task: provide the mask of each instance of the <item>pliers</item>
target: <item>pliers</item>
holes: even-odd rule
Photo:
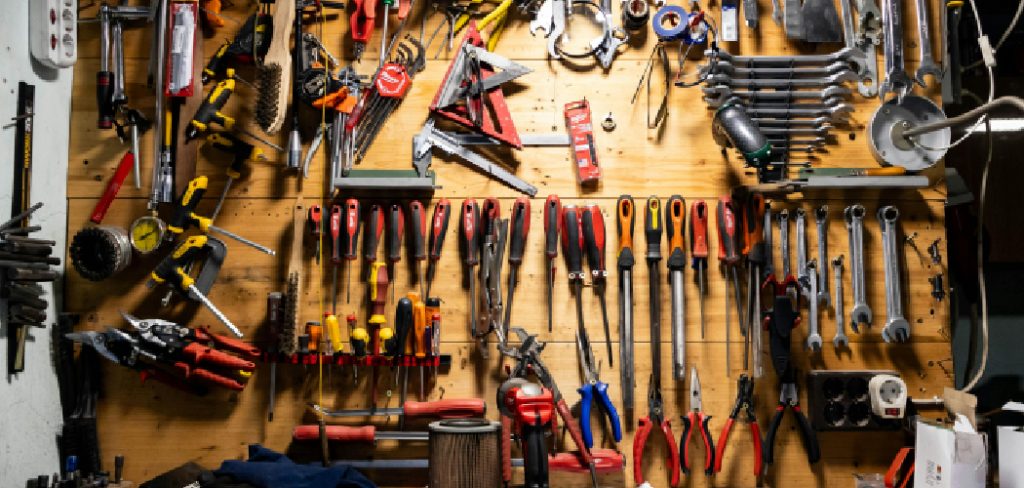
[[[746,413],[746,422],[750,428],[752,436],[754,461],[754,474],[756,478],[761,476],[763,467],[762,458],[762,445],[760,431],[755,413],[753,392],[754,388],[754,380],[746,374],[741,374],[737,382],[737,395],[735,404],[724,426],[720,435],[715,457],[715,473],[721,472],[724,453],[731,429],[741,410]]]
[[[583,384],[577,391],[581,394],[580,413],[580,423],[584,442],[588,448],[592,448],[594,443],[591,428],[591,421],[592,403],[596,395],[600,407],[607,416],[611,425],[614,441],[619,442],[622,438],[621,424],[619,416],[607,392],[608,388],[607,384],[599,380],[599,368],[595,367],[592,349],[585,328],[576,334],[576,341],[580,359],[580,365],[583,378]]]
[[[779,402],[765,438],[764,462],[769,464],[773,463],[773,452],[775,436],[787,409],[793,410],[809,462],[814,463],[820,460],[820,450],[816,434],[800,406],[795,372],[790,359],[791,330],[800,322],[798,303],[800,294],[797,280],[792,276],[788,276],[781,282],[776,281],[775,276],[769,275],[764,283],[763,288],[774,285],[774,304],[764,319],[765,328],[769,330],[771,357],[773,366],[780,381],[780,395]]]
[[[694,430],[699,429],[705,452],[705,459],[704,466],[706,475],[712,475],[714,466],[714,443],[708,427],[711,416],[705,415],[702,410],[701,388],[696,368],[691,366],[690,385],[690,411],[682,419],[684,426],[684,431],[680,440],[683,450],[683,456],[681,469],[684,474],[689,474],[691,465],[689,451],[690,441]]]
[[[642,471],[643,461],[643,455],[647,440],[655,424],[659,426],[665,437],[669,451],[668,468],[671,479],[670,486],[675,486],[679,483],[680,473],[680,465],[678,448],[671,430],[670,422],[664,419],[664,413],[662,396],[660,390],[660,386],[656,383],[652,373],[649,385],[648,400],[648,415],[639,420],[639,426],[634,437],[633,454],[634,480],[637,487],[645,482]]]

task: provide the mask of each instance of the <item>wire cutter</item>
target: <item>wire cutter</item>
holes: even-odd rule
[[[669,451],[668,468],[671,480],[670,485],[674,487],[678,484],[680,476],[680,465],[678,449],[671,430],[670,422],[664,419],[664,413],[662,396],[654,374],[652,374],[649,385],[648,400],[648,415],[639,420],[639,426],[634,437],[633,453],[634,459],[634,481],[637,486],[644,484],[645,482],[642,470],[643,462],[643,454],[647,440],[655,424],[659,425],[664,435]]]
[[[799,293],[797,281],[793,276],[788,276],[781,282],[776,281],[775,277],[771,275],[765,280],[763,288],[774,284],[774,304],[764,319],[765,328],[769,330],[771,357],[773,366],[780,381],[780,398],[765,438],[764,462],[770,465],[773,461],[773,451],[775,437],[786,409],[792,410],[796,419],[809,462],[814,463],[820,459],[820,450],[817,437],[805,414],[801,410],[795,372],[790,359],[791,330],[799,323]]]
[[[691,367],[690,384],[690,411],[682,419],[684,426],[684,431],[680,440],[683,451],[683,456],[681,469],[684,474],[689,474],[691,465],[689,451],[690,441],[694,430],[699,429],[705,452],[705,459],[704,466],[706,475],[712,475],[714,466],[714,443],[708,427],[711,416],[705,415],[702,410],[701,389],[696,367]]]
[[[619,442],[622,438],[621,425],[618,413],[607,393],[608,385],[599,380],[600,367],[595,367],[592,349],[585,328],[576,334],[577,349],[579,353],[581,370],[583,378],[583,384],[577,391],[581,394],[580,413],[580,423],[584,442],[588,448],[593,448],[593,437],[591,429],[591,421],[592,403],[596,395],[599,405],[607,416],[611,425],[614,441]]]
[[[715,473],[721,472],[724,453],[732,427],[741,410],[746,413],[746,422],[750,428],[752,436],[754,460],[754,472],[755,478],[760,477],[762,473],[762,445],[760,431],[755,413],[753,392],[754,388],[754,380],[746,374],[741,374],[737,382],[737,397],[733,408],[721,432],[715,456]]]

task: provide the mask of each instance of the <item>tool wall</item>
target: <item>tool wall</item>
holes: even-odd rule
[[[587,330],[611,398],[623,416],[623,441],[614,443],[608,429],[594,423],[595,444],[626,454],[625,471],[600,476],[602,486],[634,486],[632,445],[638,419],[646,415],[650,366],[648,270],[644,261],[643,204],[653,194],[665,205],[671,195],[682,195],[687,205],[703,199],[709,207],[710,252],[703,338],[694,269],[684,269],[686,367],[698,370],[710,431],[716,440],[733,406],[739,376],[743,371],[743,342],[726,273],[719,267],[714,208],[735,186],[756,184],[756,177],[734,150],[724,150],[711,139],[712,114],[697,88],[672,88],[667,117],[659,129],[648,129],[645,94],[630,102],[657,38],[636,35],[607,71],[548,59],[544,38],[529,35],[527,17],[513,13],[495,52],[534,70],[504,90],[507,104],[521,135],[565,132],[564,104],[586,98],[598,124],[609,113],[618,126],[610,132],[594,127],[597,155],[603,174],[597,187],[580,187],[568,147],[495,148],[494,155],[514,173],[540,189],[531,202],[531,228],[515,294],[511,325],[524,328],[548,344],[542,356],[570,405],[577,402],[580,379],[576,343],[575,301],[561,253],[557,259],[553,303],[554,328],[548,332],[543,217],[545,197],[555,193],[564,205],[598,204],[607,227],[608,307],[614,365],[609,365],[600,309],[588,276],[581,296]],[[844,309],[852,310],[848,237],[842,210],[853,204],[864,205],[866,296],[875,318],[874,325],[849,334],[849,348],[834,348],[835,308],[821,308],[822,351],[806,351],[807,313],[793,332],[793,355],[804,397],[805,374],[812,369],[898,371],[913,397],[931,397],[952,383],[947,302],[934,299],[929,279],[946,266],[941,164],[929,171],[933,184],[925,190],[825,191],[769,196],[772,212],[806,210],[809,258],[818,257],[814,209],[828,206],[827,246],[829,259],[844,255]],[[269,378],[267,365],[261,362],[243,392],[215,391],[200,398],[153,381],[142,384],[131,370],[104,363],[98,418],[103,454],[127,454],[126,479],[145,480],[189,460],[214,468],[224,459],[244,459],[247,445],[255,442],[313,462],[320,446],[292,443],[292,427],[316,422],[306,405],[311,401],[332,408],[370,408],[369,368],[362,368],[355,380],[351,366],[278,364],[274,420],[267,422]],[[313,160],[308,177],[284,169],[285,154],[266,147],[268,161],[249,163],[227,197],[216,224],[276,250],[276,257],[227,240],[228,255],[209,297],[257,346],[265,319],[267,292],[284,290],[293,235],[294,206],[331,205],[322,150]],[[458,162],[435,155],[433,166],[440,189],[422,202],[428,212],[441,197],[452,201],[454,215],[430,294],[442,298],[441,350],[452,362],[425,391],[428,399],[477,397],[488,401],[487,418],[498,420],[495,392],[506,376],[491,335],[489,359],[482,359],[470,334],[467,272],[458,249],[458,208],[464,198],[498,197],[506,218],[519,193]],[[125,149],[113,131],[97,129],[93,77],[98,68],[99,36],[94,24],[82,24],[75,78],[68,178],[68,235],[83,229]],[[792,417],[786,417],[776,441],[775,460],[765,479],[770,486],[852,486],[853,473],[883,472],[904,439],[902,431],[819,432],[822,461],[809,465]],[[143,284],[162,254],[136,256],[129,267],[112,279],[97,284],[68,272],[64,308],[82,314],[82,331],[124,325],[119,312],[223,329],[203,305],[177,300],[162,308],[163,290],[148,290]],[[441,38],[429,48],[425,70],[415,76],[411,89],[357,168],[410,169],[412,136],[419,132],[454,51],[434,59]],[[629,193],[637,205],[634,281],[636,411],[630,416],[621,408],[615,227],[617,198]],[[912,332],[907,343],[886,343],[881,337],[886,311],[881,229],[874,212],[887,204],[900,209],[898,252],[903,269],[904,311]],[[880,101],[853,94],[850,121],[833,129],[835,140],[810,158],[814,168],[878,166],[868,148],[864,128]],[[671,367],[670,295],[665,260],[661,260],[661,378],[666,414],[678,443],[689,404],[687,383],[673,378]],[[755,486],[750,431],[736,422],[720,473],[707,478],[699,468],[683,479],[688,486]],[[761,0],[758,30],[740,26],[739,41],[721,44],[732,54],[812,54],[808,44],[791,42],[771,18],[771,1]],[[300,323],[321,319],[330,306],[331,259],[314,259],[315,242],[306,234]],[[153,92],[145,87],[150,29],[125,29],[127,95],[141,106],[151,106]],[[333,459],[426,458],[426,444],[379,441],[374,445],[335,445],[331,451]],[[355,313],[362,324],[368,317],[367,262],[357,259],[348,283],[341,274],[338,316]],[[126,227],[146,212],[148,186],[124,185],[103,224]],[[305,26],[339,56],[352,52],[346,15],[333,14]],[[186,150],[197,153],[196,174],[209,176],[208,196],[221,193],[228,157],[196,142]],[[765,375],[755,381],[756,412],[764,431],[775,411],[779,387],[764,346]],[[651,486],[668,486],[667,447],[655,434],[642,462]],[[249,1],[237,1],[223,12],[228,24],[202,42],[206,60],[249,14]],[[254,90],[242,83],[224,111],[253,133]],[[419,289],[414,261],[405,257],[391,273],[397,298]],[[425,471],[377,471],[371,476],[383,486],[423,486]],[[397,407],[398,394],[385,367],[378,383],[377,406]],[[555,473],[552,486],[592,486],[585,473]],[[377,40],[369,42],[357,71],[371,75],[377,64]],[[916,65],[916,35],[909,20],[905,38],[909,68]],[[379,430],[397,429],[397,418],[354,418],[355,423],[375,422]],[[382,192],[361,200],[364,210],[372,203],[410,202]],[[423,4],[416,3],[405,30],[416,36]],[[777,222],[772,259],[779,270],[782,260]],[[926,248],[938,239],[941,263],[934,263]],[[940,1],[929,1],[933,26],[939,25]],[[217,199],[207,196],[198,213],[208,215]],[[418,376],[410,377],[409,399],[417,399]],[[428,37],[441,20],[437,14],[425,23]],[[143,137],[141,154],[152,155],[150,136]],[[409,419],[406,430],[425,430],[425,423]],[[905,0],[904,17],[909,18],[916,2]],[[255,79],[250,67],[239,68],[241,78]],[[703,5],[718,20],[721,5]],[[148,176],[153,158],[143,159],[142,174]],[[287,131],[272,140],[284,146]],[[822,53],[834,51],[834,44],[819,47]],[[661,94],[651,93],[653,111]],[[917,93],[935,97],[934,87]],[[565,450],[576,448],[566,434]],[[789,248],[797,249],[791,227]]]

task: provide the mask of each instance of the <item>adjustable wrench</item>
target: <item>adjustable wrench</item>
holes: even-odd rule
[[[885,206],[878,209],[877,216],[881,225],[882,233],[883,256],[885,275],[887,321],[882,333],[882,338],[887,342],[905,342],[909,340],[910,332],[910,323],[904,318],[903,309],[899,255],[899,249],[897,245],[897,231],[896,227],[899,217],[899,210],[892,206]]]
[[[918,25],[919,66],[915,74],[916,81],[921,87],[926,87],[925,78],[926,75],[932,75],[936,81],[940,81],[943,75],[943,71],[934,60],[930,35],[930,24],[929,20],[926,0],[916,0],[916,12]]]
[[[809,284],[809,296],[813,298],[808,299],[809,307],[809,332],[806,343],[808,349],[817,352],[821,350],[823,341],[819,331],[819,317],[818,302],[814,297],[818,291],[817,267],[816,260],[811,259],[806,265]]]
[[[834,347],[837,349],[848,346],[848,340],[845,330],[844,304],[842,275],[843,265],[843,256],[841,255],[831,261],[834,281],[834,305],[836,321],[836,332],[833,341]]]
[[[878,85],[877,46],[881,40],[881,13],[875,0],[858,0],[858,14],[857,47],[865,55],[867,72],[865,77],[858,83],[858,92],[867,99],[878,95]]]
[[[904,62],[902,16],[902,6],[900,0],[883,0],[884,53],[885,57],[885,80],[881,83],[880,96],[883,100],[890,94],[896,94],[897,98],[901,99],[910,92],[913,81],[905,71]]]
[[[865,53],[857,48],[856,37],[856,33],[854,29],[854,23],[852,7],[852,0],[841,0],[840,3],[842,12],[843,34],[845,47],[854,49],[855,53],[848,61],[862,78],[867,75],[869,61]]]
[[[783,279],[791,275],[791,262],[789,248],[789,214],[788,209],[782,209],[779,213],[778,218],[780,230],[781,252],[781,257],[783,269]]]
[[[810,302],[814,302],[817,296],[808,294],[809,286],[810,281],[808,277],[809,273],[807,269],[807,252],[806,229],[806,211],[802,208],[797,208],[795,212],[796,243],[797,279],[801,289]]]
[[[823,205],[815,209],[815,216],[817,232],[818,252],[818,262],[822,263],[818,268],[818,285],[817,300],[827,308],[830,304],[830,297],[827,276],[828,255],[827,249],[828,216],[829,210],[828,205]]]
[[[872,321],[872,311],[866,301],[863,249],[863,219],[866,212],[863,206],[856,204],[848,207],[844,210],[844,218],[848,232],[851,267],[851,282],[854,304],[851,314],[851,327],[855,332],[859,332],[859,324],[871,325]]]

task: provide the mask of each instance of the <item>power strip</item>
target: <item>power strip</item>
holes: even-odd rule
[[[77,0],[30,0],[30,46],[32,55],[41,63],[49,67],[59,69],[73,66],[77,59]]]

